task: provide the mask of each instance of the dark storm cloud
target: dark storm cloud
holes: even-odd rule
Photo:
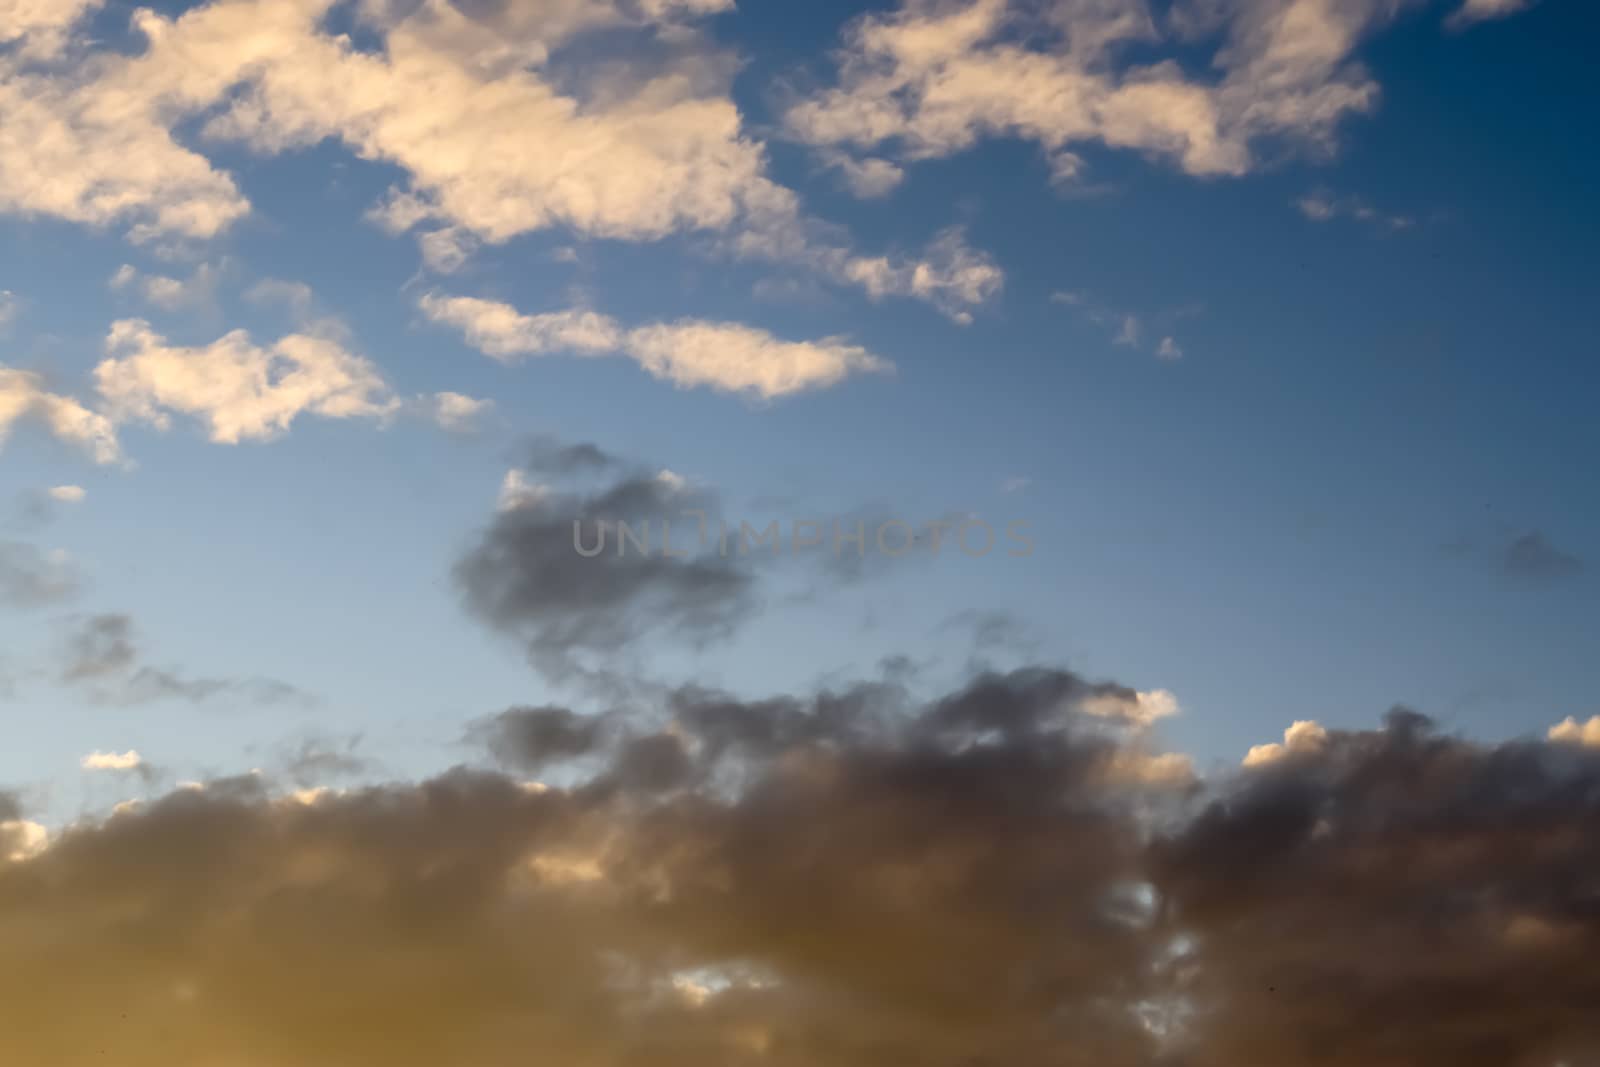
[[[246,1062],[255,1067],[541,1062],[616,1067],[775,1067],[1053,1063],[1101,1067],[1149,1063],[1154,1042],[1128,1005],[1146,990],[1145,934],[1121,901],[1138,870],[1140,834],[1109,786],[1116,746],[1072,720],[1037,736],[952,740],[919,724],[930,708],[869,687],[845,697],[757,702],[682,697],[682,709],[719,708],[617,736],[591,778],[566,788],[535,787],[464,769],[424,783],[323,795],[312,803],[269,799],[254,782],[185,792],[65,833],[35,859],[0,867],[0,1003],[29,1025],[0,1027],[0,1059],[72,1067],[94,1063]],[[1026,679],[1011,699],[1046,692]]]
[[[1270,1063],[1362,1067],[1592,1064],[1600,1054],[1600,972],[1593,963],[1600,948],[1600,751],[1538,742],[1483,746],[1439,734],[1427,718],[1398,708],[1381,731],[1331,734],[1325,742],[1241,775],[1184,830],[1153,849],[1152,878],[1163,889],[1170,927],[1193,938],[1194,1064]]]
[[[454,570],[471,613],[525,643],[530,662],[555,680],[571,680],[600,675],[642,635],[661,632],[694,645],[725,636],[753,607],[753,577],[738,559],[718,554],[714,541],[705,550],[696,544],[689,512],[718,513],[716,494],[692,488],[670,476],[629,469],[595,491],[548,489],[504,507]],[[647,552],[631,545],[623,550],[619,523],[650,540]],[[662,533],[669,521],[681,542],[666,553]],[[603,544],[597,555],[580,554],[580,543],[586,551]]]
[[[1545,582],[1573,577],[1584,572],[1584,562],[1578,557],[1563,551],[1550,544],[1541,532],[1533,531],[1517,537],[1505,548],[1501,562],[1504,570],[1511,577],[1534,582]]]
[[[553,763],[577,760],[598,753],[605,743],[612,722],[604,716],[582,715],[563,707],[546,706],[512,708],[474,727],[469,736],[487,746],[497,759],[506,766],[535,772]]]
[[[686,687],[640,715],[590,717],[558,707],[516,709],[481,727],[476,739],[550,775],[542,786],[463,768],[429,781],[285,800],[260,776],[215,783],[63,832],[42,853],[0,866],[0,1003],[27,1026],[0,1026],[0,1061],[59,1065],[239,1062],[255,1067],[426,1066],[544,1061],[584,1067],[832,1067],[1030,1065],[1045,1067],[1416,1067],[1585,1067],[1600,1053],[1600,841],[1600,750],[1539,741],[1484,746],[1441,734],[1425,716],[1398,708],[1378,730],[1331,732],[1192,791],[1156,789],[1127,772],[1150,738],[1102,711],[1132,691],[1052,669],[981,675],[955,691],[925,698],[889,682],[759,700]]]
[[[62,602],[76,596],[81,583],[75,567],[64,558],[50,555],[27,543],[0,539],[0,606],[33,607]]]

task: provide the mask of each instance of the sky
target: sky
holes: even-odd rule
[[[1431,782],[1392,833],[1469,835],[1474,867],[1431,872],[1443,897],[1480,890],[1516,944],[1593,939],[1597,857],[1536,858],[1523,885],[1493,885],[1489,825],[1581,826],[1600,781],[1600,584],[1594,301],[1600,294],[1600,96],[1587,55],[1600,12],[1577,0],[273,0],[0,0],[0,847],[0,911],[87,953],[111,906],[88,888],[107,863],[140,886],[121,903],[149,935],[179,1003],[204,998],[201,963],[170,948],[188,886],[210,882],[245,927],[190,932],[259,965],[219,998],[281,995],[262,929],[314,940],[315,921],[248,888],[273,861],[291,899],[314,883],[347,904],[366,870],[486,869],[510,849],[566,896],[501,946],[468,878],[385,906],[446,909],[476,1009],[359,1039],[416,988],[351,999],[349,1032],[283,993],[298,1036],[266,1037],[246,1007],[172,1046],[161,1024],[120,1044],[125,1063],[335,1064],[490,1063],[531,1039],[584,1064],[712,1056],[690,1008],[718,1007],[718,1055],[828,1063],[927,1062],[974,1047],[1008,1062],[1302,1062],[1307,1033],[1341,1033],[1307,1001],[1271,1028],[1245,987],[1265,974],[1318,988],[1233,908],[1327,927],[1306,942],[1363,997],[1398,977],[1362,972],[1355,946],[1417,936],[1391,887],[1354,887],[1367,912],[1277,895],[1404,843],[1361,837],[1335,858],[1292,857],[1230,896],[1228,867],[1266,861],[1272,817],[1307,796],[1384,825],[1391,782]],[[1058,831],[1105,861],[1077,903],[1117,892],[1187,901],[1194,925],[1162,941],[1165,965],[1213,935],[1204,996],[1150,962],[1149,936],[1079,932],[1124,1011],[1113,1025],[1078,973],[1033,973],[1089,1042],[1065,1053],[1030,999],[918,984],[920,937],[948,930],[1001,986],[1027,893],[1060,874],[1034,854]],[[874,831],[919,841],[937,812],[949,864],[981,853],[999,867],[912,907],[876,947],[906,973],[776,934],[782,872],[746,835],[804,828],[878,799],[860,834],[816,841],[816,881],[860,904],[819,919],[822,943],[871,928],[896,870],[940,884],[922,852],[868,885],[819,865],[861,869]],[[1417,1046],[1350,1043],[1363,1063],[1573,1063],[1596,1053],[1581,973],[1461,950],[1412,984],[1531,966],[1549,1001],[1490,1034],[1426,1024],[1426,998],[1392,1009]],[[482,1014],[489,974],[518,969],[510,943],[547,942],[565,921],[579,930],[555,952],[597,990],[662,981],[683,1000],[622,1052],[583,1029],[622,1003],[565,1005],[572,1028]],[[721,855],[750,910],[732,934],[685,881],[672,923],[632,898],[653,878],[690,877],[694,841]],[[376,926],[321,962],[357,982],[376,955],[434,952],[431,935]],[[38,1062],[81,1063],[97,1051],[47,1024],[14,1039]],[[1053,772],[1088,765],[1073,797],[1108,822],[1054,826]],[[150,979],[128,949],[91,1001],[115,1016],[118,982]],[[649,551],[618,551],[619,523],[654,531]],[[964,893],[1005,929],[959,919]],[[173,858],[144,882],[137,847]],[[49,995],[0,983],[47,1018]],[[596,949],[608,921],[638,942]],[[1557,882],[1583,898],[1542,913]],[[1126,992],[1159,971],[1165,992]],[[578,900],[597,881],[621,896]]]

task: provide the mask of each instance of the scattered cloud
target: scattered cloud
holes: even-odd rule
[[[1308,194],[1295,201],[1295,206],[1304,217],[1314,222],[1323,223],[1343,219],[1355,220],[1389,232],[1411,229],[1417,224],[1411,216],[1389,214],[1378,210],[1356,196],[1339,196],[1326,190],[1319,190]]]
[[[1162,362],[1173,362],[1182,358],[1184,351],[1174,336],[1164,333],[1153,347],[1148,345],[1144,341],[1150,333],[1145,317],[1129,311],[1114,308],[1102,303],[1087,293],[1075,290],[1061,290],[1052,293],[1050,299],[1052,303],[1072,308],[1087,321],[1105,331],[1113,345],[1141,351],[1150,351]],[[1169,324],[1196,313],[1194,308],[1187,307],[1166,311],[1150,317],[1160,324]]]
[[[128,264],[123,264],[113,275],[109,283],[114,291],[135,293],[148,303],[168,312],[214,304],[217,286],[221,275],[221,268],[203,262],[185,279],[145,273]]]
[[[384,419],[401,408],[374,364],[345,350],[337,340],[306,333],[289,334],[265,348],[256,345],[245,330],[234,330],[211,344],[197,347],[172,345],[141,319],[114,322],[106,343],[108,357],[95,368],[95,378],[109,414],[117,421],[139,420],[167,430],[173,413],[193,417],[205,425],[210,441],[224,444],[268,440],[283,434],[300,414],[334,419],[355,418]]]
[[[859,346],[835,337],[813,342],[787,342],[757,328],[739,324],[687,319],[626,329],[607,316],[592,311],[572,310],[526,316],[508,304],[476,298],[425,294],[418,304],[430,320],[459,328],[470,345],[503,362],[560,352],[582,355],[623,354],[639,363],[649,374],[684,388],[702,386],[769,399],[833,385],[854,373],[887,371],[890,364]]]
[[[1478,23],[1509,17],[1531,9],[1538,0],[1463,0],[1462,4],[1444,21],[1448,29],[1459,31]]]
[[[1343,118],[1371,110],[1380,88],[1352,54],[1361,39],[1388,21],[1405,2],[1358,0],[1337,4],[1305,0],[1262,0],[1246,3],[1181,2],[1159,23],[1142,0],[1040,5],[1011,0],[974,0],[958,3],[905,0],[895,10],[861,16],[846,29],[837,85],[797,101],[784,116],[788,133],[801,141],[828,149],[892,150],[907,161],[952,155],[986,138],[1017,136],[1038,143],[1057,176],[1079,177],[1083,162],[1072,146],[1092,144],[1129,149],[1170,161],[1184,172],[1197,176],[1240,175],[1255,169],[1257,141],[1284,140],[1329,150]],[[1176,57],[1196,47],[1205,48],[1220,79],[1189,76]]]
[[[33,545],[21,542],[0,540],[0,606],[37,607],[64,602],[75,597],[82,585],[81,577],[69,554],[62,550],[42,551]]]
[[[1575,577],[1583,572],[1585,568],[1583,560],[1550,544],[1540,531],[1531,531],[1514,538],[1504,550],[1501,561],[1504,572],[1511,577],[1528,582],[1550,582]]]
[[[74,504],[80,503],[86,499],[87,493],[82,487],[74,485],[62,485],[50,488],[46,492],[47,496],[53,501],[60,503]]]
[[[76,619],[64,642],[59,678],[64,684],[84,686],[91,701],[100,704],[125,707],[167,701],[202,703],[217,699],[229,699],[253,704],[272,705],[312,702],[309,695],[291,685],[274,679],[194,677],[175,669],[155,666],[145,660],[133,620],[127,614],[107,613]]]
[[[107,465],[121,462],[122,454],[113,423],[103,415],[91,410],[74,398],[49,391],[39,374],[7,367],[0,363],[0,448],[4,445],[16,425],[23,423],[36,423],[57,439],[83,451],[96,463]]]

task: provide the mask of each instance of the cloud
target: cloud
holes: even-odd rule
[[[482,420],[494,407],[493,401],[471,397],[458,393],[446,391],[422,398],[420,405],[424,415],[441,429],[453,433],[472,433],[478,429]]]
[[[857,197],[863,199],[877,199],[887,196],[903,182],[905,175],[903,168],[887,160],[876,158],[858,159],[844,153],[838,153],[829,157],[829,164],[840,172],[848,189]]]
[[[95,368],[96,382],[110,416],[117,421],[140,420],[166,430],[174,413],[192,417],[205,424],[210,441],[232,445],[247,440],[269,440],[284,433],[298,416],[307,414],[330,418],[387,418],[401,407],[372,363],[345,350],[336,339],[304,333],[289,334],[265,348],[256,345],[245,330],[234,330],[208,345],[193,347],[171,345],[142,320],[121,320],[112,325],[106,344],[108,357]]]
[[[692,512],[714,517],[720,508],[715,493],[687,486],[677,477],[629,467],[594,488],[572,488],[536,481],[537,472],[514,471],[503,484],[499,509],[479,540],[456,565],[454,575],[472,615],[524,643],[531,663],[556,680],[600,679],[646,633],[661,632],[695,644],[720,638],[751,609],[752,578],[740,561],[691,542]],[[534,457],[550,460],[545,470],[594,454],[581,450]],[[674,544],[670,556],[660,539],[671,521],[687,544]],[[633,537],[648,540],[648,550],[623,551],[624,523]]]
[[[1504,572],[1511,577],[1530,582],[1556,581],[1577,576],[1585,570],[1583,559],[1562,551],[1549,543],[1540,531],[1531,531],[1515,538],[1504,550],[1501,561]]]
[[[1332,1065],[1583,1063],[1596,1052],[1593,892],[1600,754],[1538,743],[1481,744],[1440,735],[1423,715],[1395,711],[1380,730],[1335,730],[1304,756],[1197,784],[1181,755],[1155,749],[1062,698],[1113,686],[1043,667],[976,677],[952,690],[923,696],[882,681],[755,700],[707,688],[680,689],[630,716],[591,716],[557,706],[511,709],[473,733],[524,778],[461,768],[425,781],[310,792],[257,774],[213,781],[23,842],[16,803],[0,810],[1,995],[34,1022],[0,1029],[0,1055],[14,1062],[89,1065],[114,1046],[128,1067],[169,1063],[173,1031],[195,1059],[260,1065],[379,1061],[399,1067],[545,1056],[566,1063],[842,1065],[1015,1063]]]
[[[877,299],[892,295],[912,296],[934,304],[961,325],[973,320],[968,309],[985,304],[1002,289],[1005,274],[987,253],[969,247],[962,229],[952,227],[939,234],[920,258],[910,259],[853,256],[841,261],[836,269],[845,278],[861,286],[870,298]]]
[[[110,612],[77,619],[65,636],[58,678],[65,684],[83,686],[92,703],[124,707],[175,700],[198,704],[225,698],[258,705],[311,704],[311,696],[291,685],[274,679],[193,677],[175,669],[155,666],[145,660],[131,616]]]
[[[43,552],[33,545],[21,542],[0,540],[0,606],[35,607],[63,602],[76,596],[81,586],[81,578],[70,556],[62,550]]]
[[[82,487],[74,485],[59,485],[46,490],[46,494],[53,502],[73,504],[80,503],[86,499],[87,493]]]
[[[0,448],[4,445],[16,425],[26,422],[38,424],[57,439],[79,448],[100,465],[120,463],[122,455],[113,423],[102,414],[92,411],[74,398],[48,391],[39,375],[0,365]]]
[[[1600,1032],[1586,1007],[1600,988],[1587,962],[1598,944],[1592,881],[1600,870],[1600,847],[1583,827],[1596,817],[1600,762],[1592,752],[1521,742],[1488,746],[1442,735],[1426,717],[1400,709],[1377,731],[1328,731],[1324,743],[1292,760],[1277,761],[1217,787],[1205,807],[1185,826],[1155,843],[1148,872],[1181,947],[1167,1003],[1183,1013],[1187,1062],[1367,1065],[1585,1062],[1600,1051]]]
[[[270,155],[333,139],[361,158],[395,165],[405,177],[367,216],[391,233],[415,232],[430,270],[456,271],[477,246],[557,227],[588,236],[647,242],[685,233],[717,234],[719,246],[737,255],[805,265],[837,281],[852,282],[859,258],[824,225],[806,218],[794,193],[766,176],[766,146],[746,132],[730,86],[739,64],[693,27],[694,20],[729,9],[732,3],[562,2],[527,5],[374,2],[355,6],[356,27],[370,47],[325,26],[335,0],[213,0],[168,17],[143,8],[132,19],[143,51],[96,50],[85,32],[74,43],[84,56],[70,67],[40,62],[35,54],[0,57],[0,142],[28,148],[0,155],[0,211],[51,216],[96,226],[124,226],[133,241],[205,240],[222,233],[251,211],[232,177],[176,137],[175,130],[198,121],[201,145],[233,142]],[[950,280],[892,290],[945,305],[964,298],[969,282]],[[858,188],[886,190],[895,172],[887,160],[851,164]],[[938,272],[939,263],[912,261],[896,271]],[[559,62],[569,48],[584,59],[581,68]],[[159,292],[177,300],[167,278]]]
[[[80,764],[83,769],[94,771],[114,771],[119,772],[138,771],[145,767],[145,760],[135,749],[121,753],[96,751],[82,758]]]
[[[430,320],[459,328],[470,345],[503,362],[560,352],[582,355],[624,354],[653,376],[684,388],[703,386],[723,391],[745,393],[767,399],[833,385],[853,373],[888,371],[890,364],[861,347],[835,337],[813,342],[787,342],[753,326],[689,319],[625,329],[609,317],[590,311],[572,310],[526,316],[507,304],[483,299],[426,294],[418,304]]]
[[[1109,0],[1087,4],[1034,4],[1004,0],[905,0],[895,11],[861,16],[846,31],[837,85],[795,102],[784,117],[789,134],[810,145],[893,151],[910,161],[955,154],[986,138],[1015,136],[1038,143],[1058,175],[1079,173],[1083,161],[1071,148],[1088,144],[1129,149],[1166,160],[1193,176],[1240,175],[1256,168],[1257,141],[1287,139],[1326,150],[1344,117],[1372,109],[1379,86],[1351,55],[1359,41],[1405,4],[1382,0],[1242,0],[1236,3],[1181,2],[1159,23],[1143,0]],[[1218,78],[1190,77],[1178,57],[1197,46],[1205,49]]]
[[[1162,362],[1175,362],[1183,357],[1183,349],[1174,336],[1166,333],[1152,348],[1143,341],[1149,332],[1144,317],[1136,313],[1107,306],[1085,292],[1070,290],[1060,290],[1051,294],[1050,301],[1073,309],[1086,320],[1107,333],[1113,345],[1152,352]],[[1151,317],[1159,326],[1196,313],[1193,306],[1167,310]]]
[[[1462,4],[1446,19],[1445,24],[1448,29],[1459,31],[1481,22],[1505,18],[1531,9],[1538,0],[1463,0]]]
[[[1570,716],[1560,723],[1550,728],[1548,738],[1553,742],[1579,745],[1594,748],[1600,748],[1600,715],[1591,717],[1586,723],[1579,723],[1575,717]]]
[[[149,303],[169,312],[213,303],[221,270],[207,263],[201,263],[187,279],[143,273],[129,264],[122,264],[108,282],[114,291],[133,291]]]
[[[1328,731],[1315,721],[1302,720],[1295,722],[1285,730],[1283,743],[1271,743],[1253,746],[1244,757],[1243,766],[1254,767],[1275,762],[1291,755],[1316,752],[1328,741]]]
[[[1368,224],[1385,231],[1399,231],[1409,229],[1416,225],[1416,220],[1410,216],[1390,214],[1380,211],[1356,196],[1339,196],[1326,190],[1317,190],[1298,199],[1294,205],[1301,214],[1310,221],[1322,223],[1342,219],[1349,219]]]

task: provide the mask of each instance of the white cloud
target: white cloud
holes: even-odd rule
[[[862,348],[835,337],[813,342],[787,342],[759,329],[739,324],[688,319],[625,330],[610,317],[595,312],[572,310],[526,316],[503,302],[428,294],[418,304],[430,319],[461,329],[470,345],[504,362],[556,352],[569,352],[581,355],[625,354],[653,375],[682,387],[704,386],[768,398],[829,386],[854,373],[886,371],[891,365]]]
[[[491,400],[475,398],[454,392],[439,392],[423,399],[424,410],[429,419],[442,429],[454,433],[468,433],[477,429],[480,421],[494,405]]]
[[[1465,0],[1446,20],[1446,27],[1455,30],[1460,30],[1480,22],[1505,18],[1531,9],[1538,0]]]
[[[58,439],[82,449],[98,464],[118,463],[122,456],[112,422],[103,415],[90,410],[74,398],[48,391],[38,375],[0,365],[0,446],[4,445],[14,426],[23,421],[36,422]]]
[[[1553,742],[1600,748],[1600,715],[1591,717],[1586,723],[1579,723],[1575,717],[1569,717],[1549,730],[1548,738]]]
[[[1162,338],[1156,350],[1157,357],[1165,361],[1175,361],[1183,358],[1183,351],[1181,347],[1173,337],[1167,336]]]
[[[147,45],[141,52],[92,51],[70,67],[32,62],[27,56],[0,57],[0,211],[48,215],[97,226],[124,225],[133,240],[209,239],[251,210],[231,177],[172,133],[182,124],[204,116],[199,145],[232,140],[269,154],[333,139],[363,159],[395,164],[407,177],[368,216],[394,234],[415,230],[428,268],[445,273],[458,269],[475,247],[558,226],[590,236],[642,241],[688,232],[724,232],[734,253],[808,265],[829,277],[931,301],[947,309],[987,295],[998,282],[974,278],[964,263],[915,262],[874,267],[806,221],[794,193],[767,178],[765,145],[747,133],[730,89],[738,65],[680,22],[731,8],[731,0],[589,0],[585,2],[466,6],[441,0],[357,5],[356,12],[377,46],[358,49],[349,36],[322,28],[335,0],[213,0],[170,18],[141,8],[133,21]],[[552,55],[588,29],[659,23],[660,52],[625,64],[589,60],[579,77],[553,78],[544,70]],[[898,168],[887,160],[864,160],[848,168],[857,189],[882,193],[895,182]]]
[[[604,354],[620,348],[622,332],[616,322],[607,316],[590,311],[570,310],[525,316],[508,304],[471,297],[443,297],[429,293],[419,300],[420,309],[433,321],[455,326],[463,331],[469,344],[492,357],[508,363],[527,357],[560,351],[581,354]]]
[[[166,429],[174,412],[204,422],[212,442],[232,444],[245,440],[267,440],[282,434],[301,413],[331,418],[384,418],[401,407],[372,363],[348,352],[335,340],[308,334],[289,334],[266,348],[256,345],[244,330],[236,330],[203,347],[171,346],[142,319],[114,322],[106,343],[108,357],[95,368],[95,377],[109,415],[118,420],[138,419]]]
[[[6,329],[15,319],[20,309],[20,303],[17,297],[9,290],[0,290],[0,330]]]
[[[1415,225],[1415,220],[1409,216],[1392,214],[1380,211],[1356,196],[1337,196],[1326,190],[1316,190],[1295,201],[1295,206],[1305,218],[1314,222],[1329,222],[1339,219],[1350,219],[1369,224],[1379,228],[1395,231],[1409,229]]]
[[[861,199],[874,199],[886,196],[903,182],[905,174],[901,167],[885,159],[871,158],[858,159],[845,153],[835,153],[829,157],[829,164],[839,170],[851,192]]]
[[[838,275],[861,286],[872,300],[891,295],[915,297],[934,304],[960,324],[970,323],[972,315],[966,309],[984,304],[1000,291],[1004,282],[1004,273],[987,253],[970,247],[960,228],[951,228],[938,235],[921,257],[910,260],[892,260],[888,257],[845,256],[839,262],[836,269]]]
[[[144,760],[135,749],[122,753],[96,751],[82,758],[80,764],[83,769],[94,771],[111,771],[124,772],[138,770],[145,766]]]
[[[547,487],[529,481],[524,471],[517,469],[510,469],[503,480],[498,500],[498,510],[506,511],[535,506],[549,493]]]
[[[1327,742],[1327,730],[1314,721],[1298,720],[1285,730],[1283,743],[1272,743],[1253,746],[1242,761],[1246,767],[1268,764],[1290,754],[1317,751]]]
[[[48,830],[40,824],[25,820],[0,820],[0,860],[10,863],[23,862],[43,852],[49,844]]]
[[[905,0],[896,11],[859,18],[848,30],[838,85],[798,103],[785,116],[791,134],[816,146],[895,147],[909,160],[954,154],[987,137],[1016,136],[1037,142],[1059,175],[1077,176],[1081,162],[1068,146],[1093,143],[1164,157],[1192,175],[1239,175],[1253,169],[1255,140],[1284,135],[1327,146],[1343,116],[1371,109],[1379,87],[1350,56],[1359,40],[1410,0],[1263,0],[1230,4],[1179,2],[1160,29],[1144,0],[1110,0],[1086,4],[1033,5],[1011,0],[969,0],[963,4]],[[1176,57],[1220,36],[1211,59],[1220,79],[1187,76]],[[1139,45],[1140,61],[1121,62],[1129,46]]]
[[[24,53],[37,58],[54,57],[65,44],[67,31],[84,16],[102,5],[103,0],[0,0],[0,44],[21,42]]]
[[[146,301],[164,310],[173,311],[210,302],[214,296],[219,275],[219,268],[203,263],[186,279],[144,273],[128,264],[123,264],[113,275],[109,283],[113,290],[136,292]]]
[[[1174,694],[1166,690],[1153,690],[1129,694],[1105,693],[1089,697],[1082,702],[1081,709],[1086,714],[1106,718],[1121,720],[1141,728],[1147,728],[1159,720],[1181,714],[1181,708]]]
[[[47,492],[47,496],[52,500],[63,503],[81,503],[87,496],[86,490],[79,486],[73,485],[63,485],[50,488]]]
[[[1029,487],[1032,483],[1032,479],[1025,476],[1011,476],[1003,480],[1000,486],[1000,491],[1008,495],[1021,492]]]

